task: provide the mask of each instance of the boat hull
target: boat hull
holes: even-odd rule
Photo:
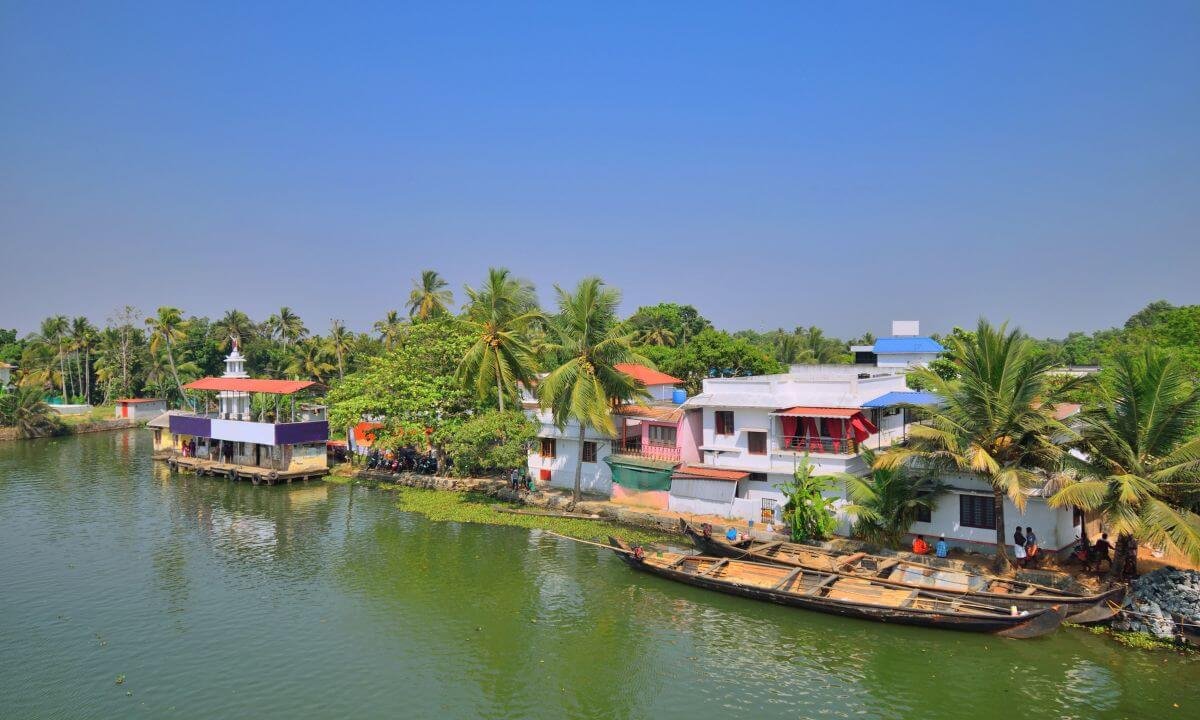
[[[970,632],[1000,634],[1008,637],[1021,638],[1035,637],[1053,632],[1061,622],[1061,617],[1052,609],[1037,610],[1020,616],[996,615],[962,615],[875,606],[821,597],[779,591],[737,583],[653,565],[630,554],[627,546],[612,538],[609,543],[619,551],[618,555],[633,569],[692,586],[741,597],[845,617],[895,624]]]
[[[1055,608],[1063,615],[1065,621],[1077,624],[1093,624],[1111,619],[1118,611],[1126,592],[1124,587],[1114,588],[1100,595],[1084,596],[1066,594],[1048,596],[1044,595],[1024,596],[1011,594],[952,590],[872,577],[874,581],[894,586],[925,590],[955,597],[969,597],[972,601],[998,608],[1010,608],[1014,606],[1021,611],[1032,611]],[[707,555],[794,567],[800,567],[825,572],[832,572],[829,568],[806,564],[784,557],[777,557],[749,551],[750,542],[732,543],[705,535],[685,523],[681,523],[682,529],[699,551]],[[834,571],[837,574],[849,577],[870,577],[865,574]]]

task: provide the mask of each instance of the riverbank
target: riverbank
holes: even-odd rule
[[[14,427],[0,427],[0,441],[11,441],[111,431],[135,428],[139,426],[140,421],[132,419],[75,419],[70,416],[60,418],[60,423],[52,430],[26,437],[19,434],[18,429]]]

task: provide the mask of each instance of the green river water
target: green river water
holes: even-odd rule
[[[396,510],[386,493],[318,483],[270,488],[172,474],[150,460],[150,434],[140,430],[0,445],[0,718],[800,718],[1200,718],[1200,660],[1171,653],[1134,651],[1080,630],[1062,630],[1047,639],[1018,641],[841,619],[706,592],[632,572],[606,551],[518,528],[436,523]]]

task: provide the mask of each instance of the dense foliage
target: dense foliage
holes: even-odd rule
[[[444,432],[439,439],[446,453],[453,459],[452,474],[462,477],[497,474],[525,465],[530,447],[537,435],[539,425],[520,410],[492,411],[483,412]]]
[[[812,474],[815,468],[806,453],[799,462],[792,479],[786,483],[776,486],[786,498],[782,517],[789,527],[792,539],[798,542],[817,541],[829,539],[836,528],[836,519],[833,506],[834,499],[823,494],[833,486],[834,480],[833,476],[820,476]]]

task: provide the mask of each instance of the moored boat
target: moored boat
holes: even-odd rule
[[[695,586],[735,595],[832,614],[889,623],[995,634],[1015,638],[1030,638],[1054,632],[1063,618],[1053,609],[1013,612],[973,602],[968,598],[947,596],[920,589],[897,588],[867,579],[811,570],[725,558],[667,552],[646,553],[639,548],[633,548],[616,538],[610,538],[610,545],[630,567],[658,576]]]
[[[1006,609],[1013,606],[1028,611],[1058,607],[1066,621],[1078,624],[1096,623],[1112,618],[1119,609],[1126,589],[1120,586],[1101,594],[1087,595],[996,576],[950,568],[943,568],[894,557],[877,556],[864,553],[843,554],[817,547],[791,542],[759,542],[750,539],[734,542],[694,528],[681,520],[681,528],[702,554],[780,565],[867,579],[899,588],[919,589],[969,598],[974,602]]]

